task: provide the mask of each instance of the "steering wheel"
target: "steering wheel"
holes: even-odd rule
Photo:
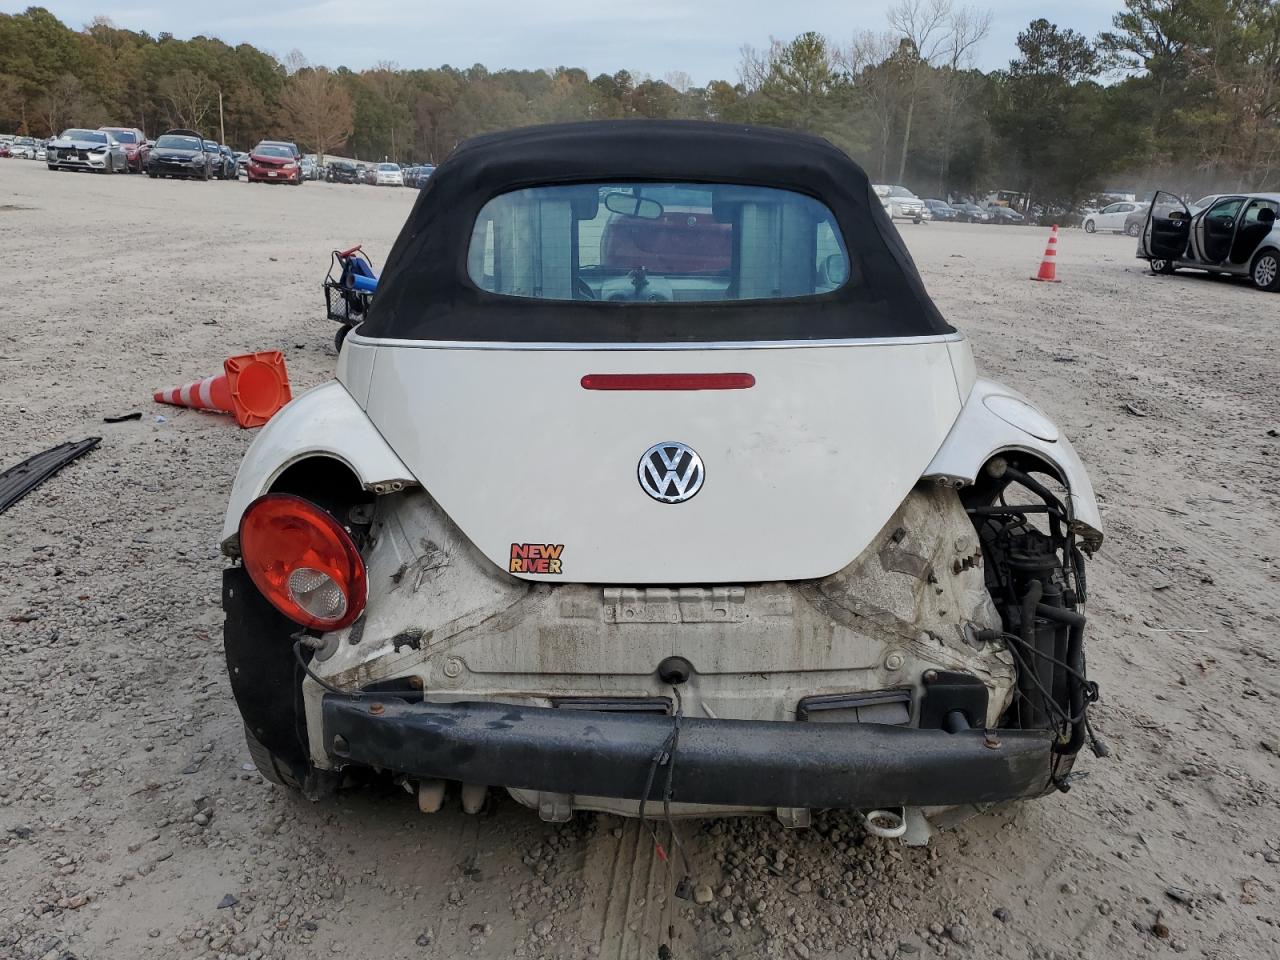
[[[576,280],[575,289],[575,293],[579,299],[594,301],[598,299],[596,293],[585,280],[580,277]]]

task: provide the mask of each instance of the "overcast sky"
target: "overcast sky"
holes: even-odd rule
[[[297,47],[313,63],[362,69],[387,59],[404,67],[467,66],[480,62],[492,69],[578,66],[594,75],[624,68],[659,78],[674,70],[684,70],[699,86],[712,79],[736,79],[741,45],[764,47],[771,36],[787,40],[806,30],[817,30],[842,42],[861,29],[884,30],[886,2],[755,0],[478,0],[455,2],[399,0],[219,0],[210,4],[116,0],[116,4],[47,0],[41,3],[71,27],[80,28],[106,12],[117,26],[187,38],[196,35],[215,36],[232,45],[247,41],[282,58]],[[1121,0],[1076,0],[1067,8],[1041,0],[980,0],[972,5],[994,11],[991,34],[978,53],[978,65],[986,69],[1003,66],[1015,55],[1015,35],[1038,15],[1091,35],[1107,27]],[[0,12],[18,12],[32,4],[0,0]]]

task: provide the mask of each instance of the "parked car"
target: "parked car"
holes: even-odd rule
[[[360,183],[359,171],[356,165],[350,161],[334,159],[329,162],[325,178],[330,182],[339,183]]]
[[[954,221],[958,219],[959,215],[958,211],[948,203],[944,201],[936,199],[924,199],[924,203],[933,220],[940,221]]]
[[[229,150],[215,141],[206,139],[202,143],[211,156],[212,168],[212,174],[215,179],[224,180],[236,179],[237,175],[233,157]]]
[[[316,165],[314,159],[308,156],[302,156],[299,161],[299,166],[301,179],[306,180],[315,180]]]
[[[381,163],[376,166],[374,184],[381,186],[403,186],[404,182],[402,172],[399,166],[393,163]]]
[[[249,158],[249,152],[237,151],[235,155],[237,167],[237,175],[246,175]]]
[[[150,178],[165,177],[190,178],[208,181],[215,172],[216,155],[208,150],[202,137],[196,131],[185,129],[175,129],[166,132],[159,137],[150,151],[147,164],[147,173]]]
[[[249,183],[266,182],[275,182],[301,185],[301,172],[298,155],[291,150],[288,144],[270,141],[262,141],[252,150],[247,168],[247,178]]]
[[[991,213],[971,201],[952,204],[957,213],[957,220],[973,223],[990,223],[992,219]]]
[[[103,126],[98,129],[111,135],[123,146],[128,163],[128,172],[135,173],[141,173],[145,170],[150,147],[144,132],[136,128],[112,127]]]
[[[10,154],[13,158],[22,159],[34,159],[36,152],[36,139],[29,137],[16,137],[10,144]]]
[[[882,202],[892,219],[909,219],[918,224],[922,221],[925,208],[924,202],[908,189],[901,185],[876,185],[871,186],[875,193],[882,198]]]
[[[10,141],[0,141],[0,158],[12,158],[12,153],[10,143]]]
[[[49,170],[88,170],[99,173],[128,172],[128,161],[124,148],[111,134],[98,130],[73,128],[65,131],[46,148],[46,162]]]
[[[1127,213],[1124,222],[1123,232],[1128,236],[1136,238],[1140,236],[1145,223],[1149,202],[1137,202],[1134,210]]]
[[[425,164],[415,168],[415,174],[411,184],[407,184],[419,189],[425,188],[428,184],[436,168],[434,164]]]
[[[1026,221],[1024,215],[1009,207],[996,204],[992,204],[987,209],[993,223],[1011,225],[1023,225]]]
[[[301,152],[296,143],[289,141],[264,140],[260,142],[260,145],[268,145],[281,146],[286,148],[290,151],[296,162],[300,162],[302,158]]]
[[[970,344],[939,313],[895,232],[877,215],[866,174],[835,146],[803,134],[730,125],[635,120],[524,128],[461,144],[433,175],[434,203],[415,205],[394,246],[366,320],[344,339],[334,380],[299,396],[262,427],[235,477],[222,532],[225,653],[251,756],[263,777],[319,795],[351,770],[397,775],[427,812],[439,809],[448,780],[461,784],[464,809],[477,812],[488,789],[504,789],[552,822],[589,809],[636,817],[670,800],[701,816],[767,812],[802,827],[814,807],[860,810],[878,835],[928,839],[929,821],[1067,789],[1098,690],[1085,671],[1085,562],[1103,541],[1098,508],[1085,469],[1060,429],[1018,392],[977,376]],[[599,266],[605,227],[623,219],[657,222],[676,208],[713,210],[734,251],[722,269],[702,271],[704,224],[671,219],[664,269],[616,271]]]
[[[1140,240],[1138,256],[1148,260],[1153,273],[1170,274],[1180,268],[1191,268],[1230,275],[1248,277],[1256,288],[1267,291],[1280,291],[1280,229],[1277,225],[1277,214],[1280,210],[1280,193],[1256,193],[1213,195],[1190,208],[1174,195],[1160,190],[1152,201]]]
[[[377,169],[376,165],[369,165],[361,164],[359,167],[362,182],[369,185],[376,185],[377,181]]]
[[[1086,233],[1093,233],[1100,230],[1114,232],[1129,232],[1129,236],[1137,236],[1141,228],[1141,221],[1145,219],[1145,205],[1137,202],[1124,201],[1109,204],[1097,212],[1086,215],[1081,224]],[[1128,229],[1131,223],[1135,224],[1131,233]]]
[[[222,178],[233,181],[238,180],[239,174],[239,166],[237,157],[237,153],[225,144],[218,146],[222,164]]]

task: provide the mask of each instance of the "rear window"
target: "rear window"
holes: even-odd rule
[[[809,196],[780,189],[725,184],[632,182],[534,187],[503,194],[489,201],[476,219],[468,251],[468,274],[477,287],[499,295],[547,300],[652,302],[769,300],[808,297],[829,293],[850,281],[845,244],[830,210]]]

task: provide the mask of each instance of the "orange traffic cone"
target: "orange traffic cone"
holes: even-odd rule
[[[1060,282],[1056,277],[1056,259],[1058,236],[1058,226],[1054,223],[1049,237],[1043,259],[1037,275],[1031,278],[1036,281],[1053,282]]]
[[[233,414],[241,428],[259,427],[292,399],[283,354],[278,351],[265,351],[257,353],[235,356],[224,361],[224,372],[183,386],[155,391],[154,401],[199,409],[215,410]]]

